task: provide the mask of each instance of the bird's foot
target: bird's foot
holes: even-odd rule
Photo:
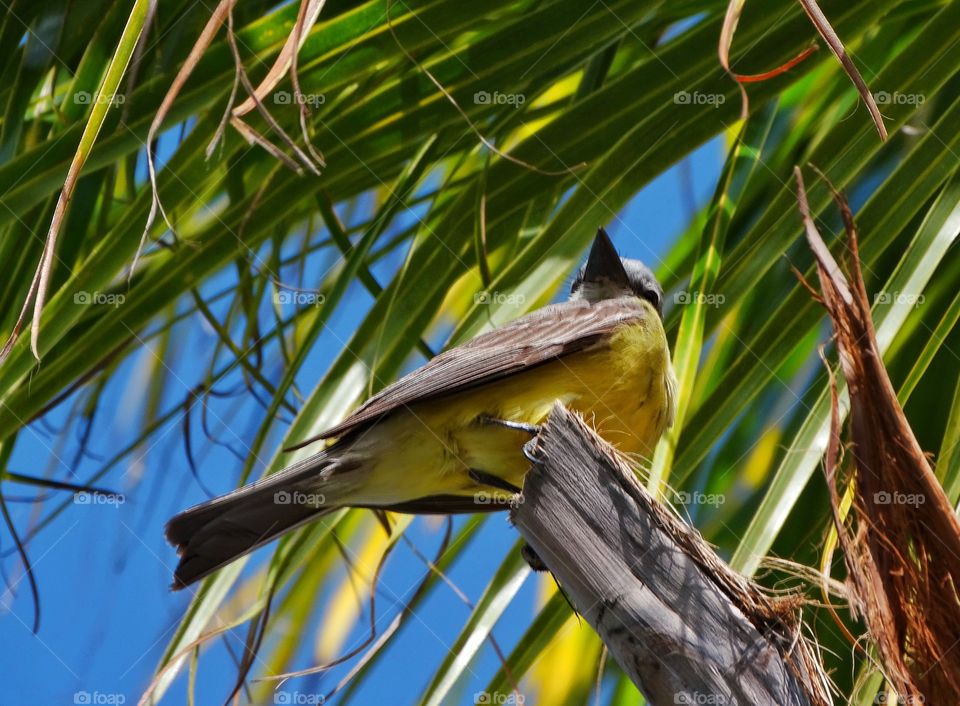
[[[526,433],[533,437],[537,436],[542,428],[538,425],[496,418],[489,415],[479,415],[476,419],[479,424],[484,425],[494,425]]]
[[[515,495],[521,493],[521,488],[516,486],[502,478],[482,470],[470,468],[468,472],[470,477],[475,483],[492,487]]]
[[[548,568],[536,552],[530,545],[525,543],[521,549],[521,556],[523,558],[533,571],[540,572],[548,571]]]
[[[538,443],[538,439],[535,437],[524,443],[521,450],[525,458],[532,464],[536,464],[541,460],[536,453]]]

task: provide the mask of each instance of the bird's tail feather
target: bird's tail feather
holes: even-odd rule
[[[327,451],[323,451],[292,466],[227,494],[188,509],[172,518],[166,526],[166,538],[177,548],[180,560],[174,574],[173,590],[179,590],[287,532],[338,508],[342,503],[337,502],[347,489],[337,476],[329,473],[337,460]]]

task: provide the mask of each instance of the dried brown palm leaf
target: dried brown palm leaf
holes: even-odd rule
[[[840,463],[841,421],[835,384],[830,438],[824,465],[841,545],[845,556],[852,607],[864,620],[877,649],[886,677],[906,703],[955,704],[960,688],[960,604],[957,587],[960,578],[960,524],[904,414],[884,366],[876,340],[869,301],[861,274],[856,229],[851,212],[842,194],[834,193],[848,234],[849,263],[846,275],[825,245],[811,217],[801,172],[796,168],[798,200],[808,242],[815,256],[823,303],[832,319],[841,367],[850,395],[849,464]],[[838,478],[846,467],[846,475],[854,474],[856,496],[850,514],[844,519],[839,509]]]

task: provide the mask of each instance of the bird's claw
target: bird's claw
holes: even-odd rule
[[[481,415],[477,417],[477,422],[483,425],[494,425],[526,433],[533,437],[537,436],[542,428],[538,425],[497,418],[489,415]]]
[[[522,489],[497,476],[482,470],[470,468],[468,471],[470,477],[475,483],[492,487],[516,495],[521,493]]]

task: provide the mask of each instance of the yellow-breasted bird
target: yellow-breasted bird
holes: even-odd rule
[[[176,515],[167,525],[165,534],[181,555],[172,587],[180,589],[285,533],[345,505],[415,513],[476,512],[504,507],[490,501],[519,491],[529,464],[521,449],[558,401],[581,413],[603,437],[623,452],[651,459],[655,444],[674,418],[675,383],[662,321],[662,289],[650,270],[638,261],[619,257],[602,227],[564,302],[547,306],[444,352],[369,399],[349,417],[319,437],[335,441],[317,453],[274,474]]]

